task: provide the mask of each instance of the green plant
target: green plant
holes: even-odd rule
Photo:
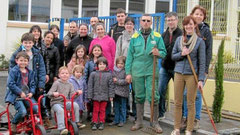
[[[13,52],[14,52],[19,48],[21,44],[21,40],[19,39],[17,40],[16,40],[14,45],[13,48]]]
[[[224,55],[224,44],[225,40],[223,40],[222,39],[221,44],[219,47],[217,56],[218,56],[217,62],[215,66],[215,85],[216,85],[214,98],[213,105],[213,118],[216,123],[222,122],[221,121],[221,111],[223,103],[224,96],[223,83],[224,68],[223,64],[224,60],[223,61]]]
[[[223,55],[223,63],[225,64],[232,63],[236,62],[235,58],[233,56],[231,51],[225,51]]]
[[[7,59],[6,59],[4,54],[1,54],[0,57],[0,70],[7,70],[9,66],[9,63]]]

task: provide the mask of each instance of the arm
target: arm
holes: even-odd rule
[[[127,56],[125,68],[126,72],[127,75],[131,75],[132,64],[134,59],[133,55],[134,53],[133,45],[134,43],[134,39],[132,38],[130,42],[130,43]]]
[[[109,90],[109,98],[114,98],[115,94],[113,80],[112,75],[111,75],[108,82],[109,88],[108,86]]]
[[[71,83],[70,85],[69,98],[70,99],[76,92],[74,89],[73,85]],[[77,97],[76,95],[75,98]]]
[[[208,29],[206,33],[206,38],[205,42],[206,48],[206,62],[205,73],[208,73],[209,66],[212,58],[212,47],[213,41],[211,31]]]
[[[15,80],[16,80],[16,77],[17,73],[12,70],[10,70],[7,82],[7,85],[9,89],[10,90],[15,94],[20,96],[22,92],[21,88],[18,87]]]
[[[122,34],[118,39],[116,45],[116,50],[114,63],[115,65],[116,60],[120,55],[121,57],[121,53],[122,51],[120,46],[122,46],[121,42],[122,44],[121,39],[122,41]]]
[[[73,54],[73,42],[71,41],[68,46],[67,49],[67,62],[69,62],[70,61]]]
[[[116,49],[116,45],[115,42],[112,38],[111,45],[110,44],[111,48],[111,52],[112,62],[113,65],[111,66],[114,66],[115,61],[114,63],[115,57]],[[113,69],[113,67],[111,68]]]
[[[87,99],[87,88],[88,90],[86,82],[84,79],[83,84],[83,98],[84,102],[85,102],[89,101]]]
[[[95,76],[94,72],[90,74],[90,77],[88,81],[88,99],[92,99],[93,97],[94,81],[94,74]]]
[[[32,93],[34,95],[35,94],[36,86],[34,79],[34,74],[31,70],[31,72],[28,73],[30,73],[29,78],[29,85],[30,93]]]
[[[200,81],[204,81],[205,75],[205,69],[206,55],[205,44],[203,40],[201,40],[198,51],[198,58],[197,56],[198,60],[198,65],[199,63],[198,68],[199,69],[198,76],[198,80]]]
[[[158,46],[157,44],[159,52],[160,56],[158,57],[163,58],[167,55],[165,54],[167,54],[164,42],[162,38],[163,37],[160,37],[158,42]]]
[[[181,55],[182,51],[180,49],[179,51],[178,45],[179,47],[181,37],[177,38],[177,39],[174,45],[172,52],[172,60],[174,61],[178,61],[183,59],[185,57]]]
[[[53,93],[53,92],[57,92],[58,88],[58,83],[59,82],[55,81],[47,94],[49,95],[49,99],[50,98],[54,96]]]
[[[38,54],[39,60],[39,66],[38,64],[39,68],[36,70],[39,70],[38,73],[37,77],[38,75],[38,84],[36,84],[38,88],[40,88],[44,89],[45,87],[46,76],[45,78],[46,74],[46,71],[44,62],[43,58],[40,53]]]
[[[89,61],[87,61],[84,68],[84,78],[85,82],[88,82],[89,70]]]
[[[57,77],[58,75],[58,71],[60,64],[60,57],[58,49],[56,49],[55,54],[56,65],[55,66],[55,72],[54,77]]]

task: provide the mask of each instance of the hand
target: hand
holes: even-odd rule
[[[190,53],[188,48],[185,46],[184,46],[182,50],[182,51],[181,55],[184,56],[188,55]]]
[[[45,83],[48,83],[49,79],[49,75],[46,75],[46,79]]]
[[[127,75],[125,79],[127,82],[127,83],[131,83],[132,82],[132,78],[131,75]]]
[[[21,97],[22,98],[26,98],[26,96],[24,92],[21,92],[20,98]]]
[[[198,89],[201,90],[202,90],[203,86],[202,81],[199,81],[198,84]]]
[[[115,83],[117,82],[117,78],[115,76],[113,79],[114,84]]]
[[[42,92],[43,90],[43,88],[39,88],[39,91]]]
[[[110,98],[110,101],[113,101],[113,98]]]
[[[29,98],[30,98],[34,95],[32,93],[28,93],[27,96]]]
[[[80,95],[84,92],[82,90],[77,90],[78,95]]]
[[[55,77],[54,77],[54,82],[59,78]]]
[[[59,96],[59,92],[53,92],[53,96],[56,97],[58,97]]]
[[[160,56],[159,51],[157,48],[153,48],[151,52],[154,56]]]

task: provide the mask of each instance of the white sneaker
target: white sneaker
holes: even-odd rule
[[[159,117],[158,120],[159,121],[160,121],[166,118],[165,117],[164,115],[163,117]]]

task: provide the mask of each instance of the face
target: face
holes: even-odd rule
[[[84,25],[82,25],[79,29],[79,33],[81,37],[84,36],[86,36],[88,32],[88,30],[86,26]]]
[[[170,16],[172,17],[168,17],[166,18],[167,26],[171,29],[175,29],[176,28],[178,23],[178,19],[174,16]]]
[[[22,44],[27,51],[30,51],[32,47],[34,44],[34,42],[32,41],[23,41]]]
[[[185,29],[187,35],[192,35],[194,33],[196,26],[193,21],[194,20],[190,20],[190,22],[186,25],[184,25],[184,29]]]
[[[124,23],[126,16],[124,13],[119,13],[115,16],[117,16],[117,22],[121,24],[125,24]]]
[[[52,29],[51,32],[53,32],[55,36],[55,38],[58,38],[59,32],[56,28]]]
[[[96,30],[98,37],[103,37],[105,32],[105,30],[103,26],[101,25],[97,25]]]
[[[44,37],[44,42],[46,46],[50,46],[52,44],[54,36],[53,38],[53,35],[50,33],[48,34]]]
[[[77,50],[77,54],[78,58],[83,58],[84,54],[84,51],[82,47],[81,49],[79,49]]]
[[[59,74],[59,78],[63,81],[67,81],[69,78],[69,71],[66,69],[65,69],[61,70],[61,72]]]
[[[101,71],[105,70],[106,66],[107,65],[102,62],[101,61],[98,65],[99,70]]]
[[[116,68],[123,69],[124,67],[124,62],[123,61],[119,61],[116,66],[118,67]]]
[[[90,23],[92,27],[95,26],[96,23],[98,23],[98,18],[97,17],[93,17],[90,19]]]
[[[150,28],[152,24],[152,17],[150,16],[142,16],[141,21],[140,23],[142,28],[145,29],[145,30]]]
[[[125,28],[128,32],[132,32],[134,28],[134,24],[130,21],[129,21],[125,23]]]
[[[96,47],[94,48],[92,54],[93,52],[94,57],[97,57],[98,58],[102,53],[101,49],[98,47]]]
[[[38,29],[34,29],[32,32],[32,33],[34,36],[35,41],[38,41],[40,37],[40,31]]]
[[[69,42],[68,40],[64,40],[64,46],[68,46]]]
[[[21,68],[26,68],[28,65],[28,61],[29,63],[28,59],[27,59],[23,57],[20,57],[17,59],[16,60],[17,65]]]
[[[194,13],[193,12],[193,16],[198,24],[202,23],[204,18],[204,14],[203,13],[200,9],[196,9]]]
[[[82,72],[76,70],[74,73],[74,76],[78,79],[82,76]]]
[[[69,24],[69,32],[72,34],[77,32],[78,28],[76,23],[74,22],[73,22]]]

